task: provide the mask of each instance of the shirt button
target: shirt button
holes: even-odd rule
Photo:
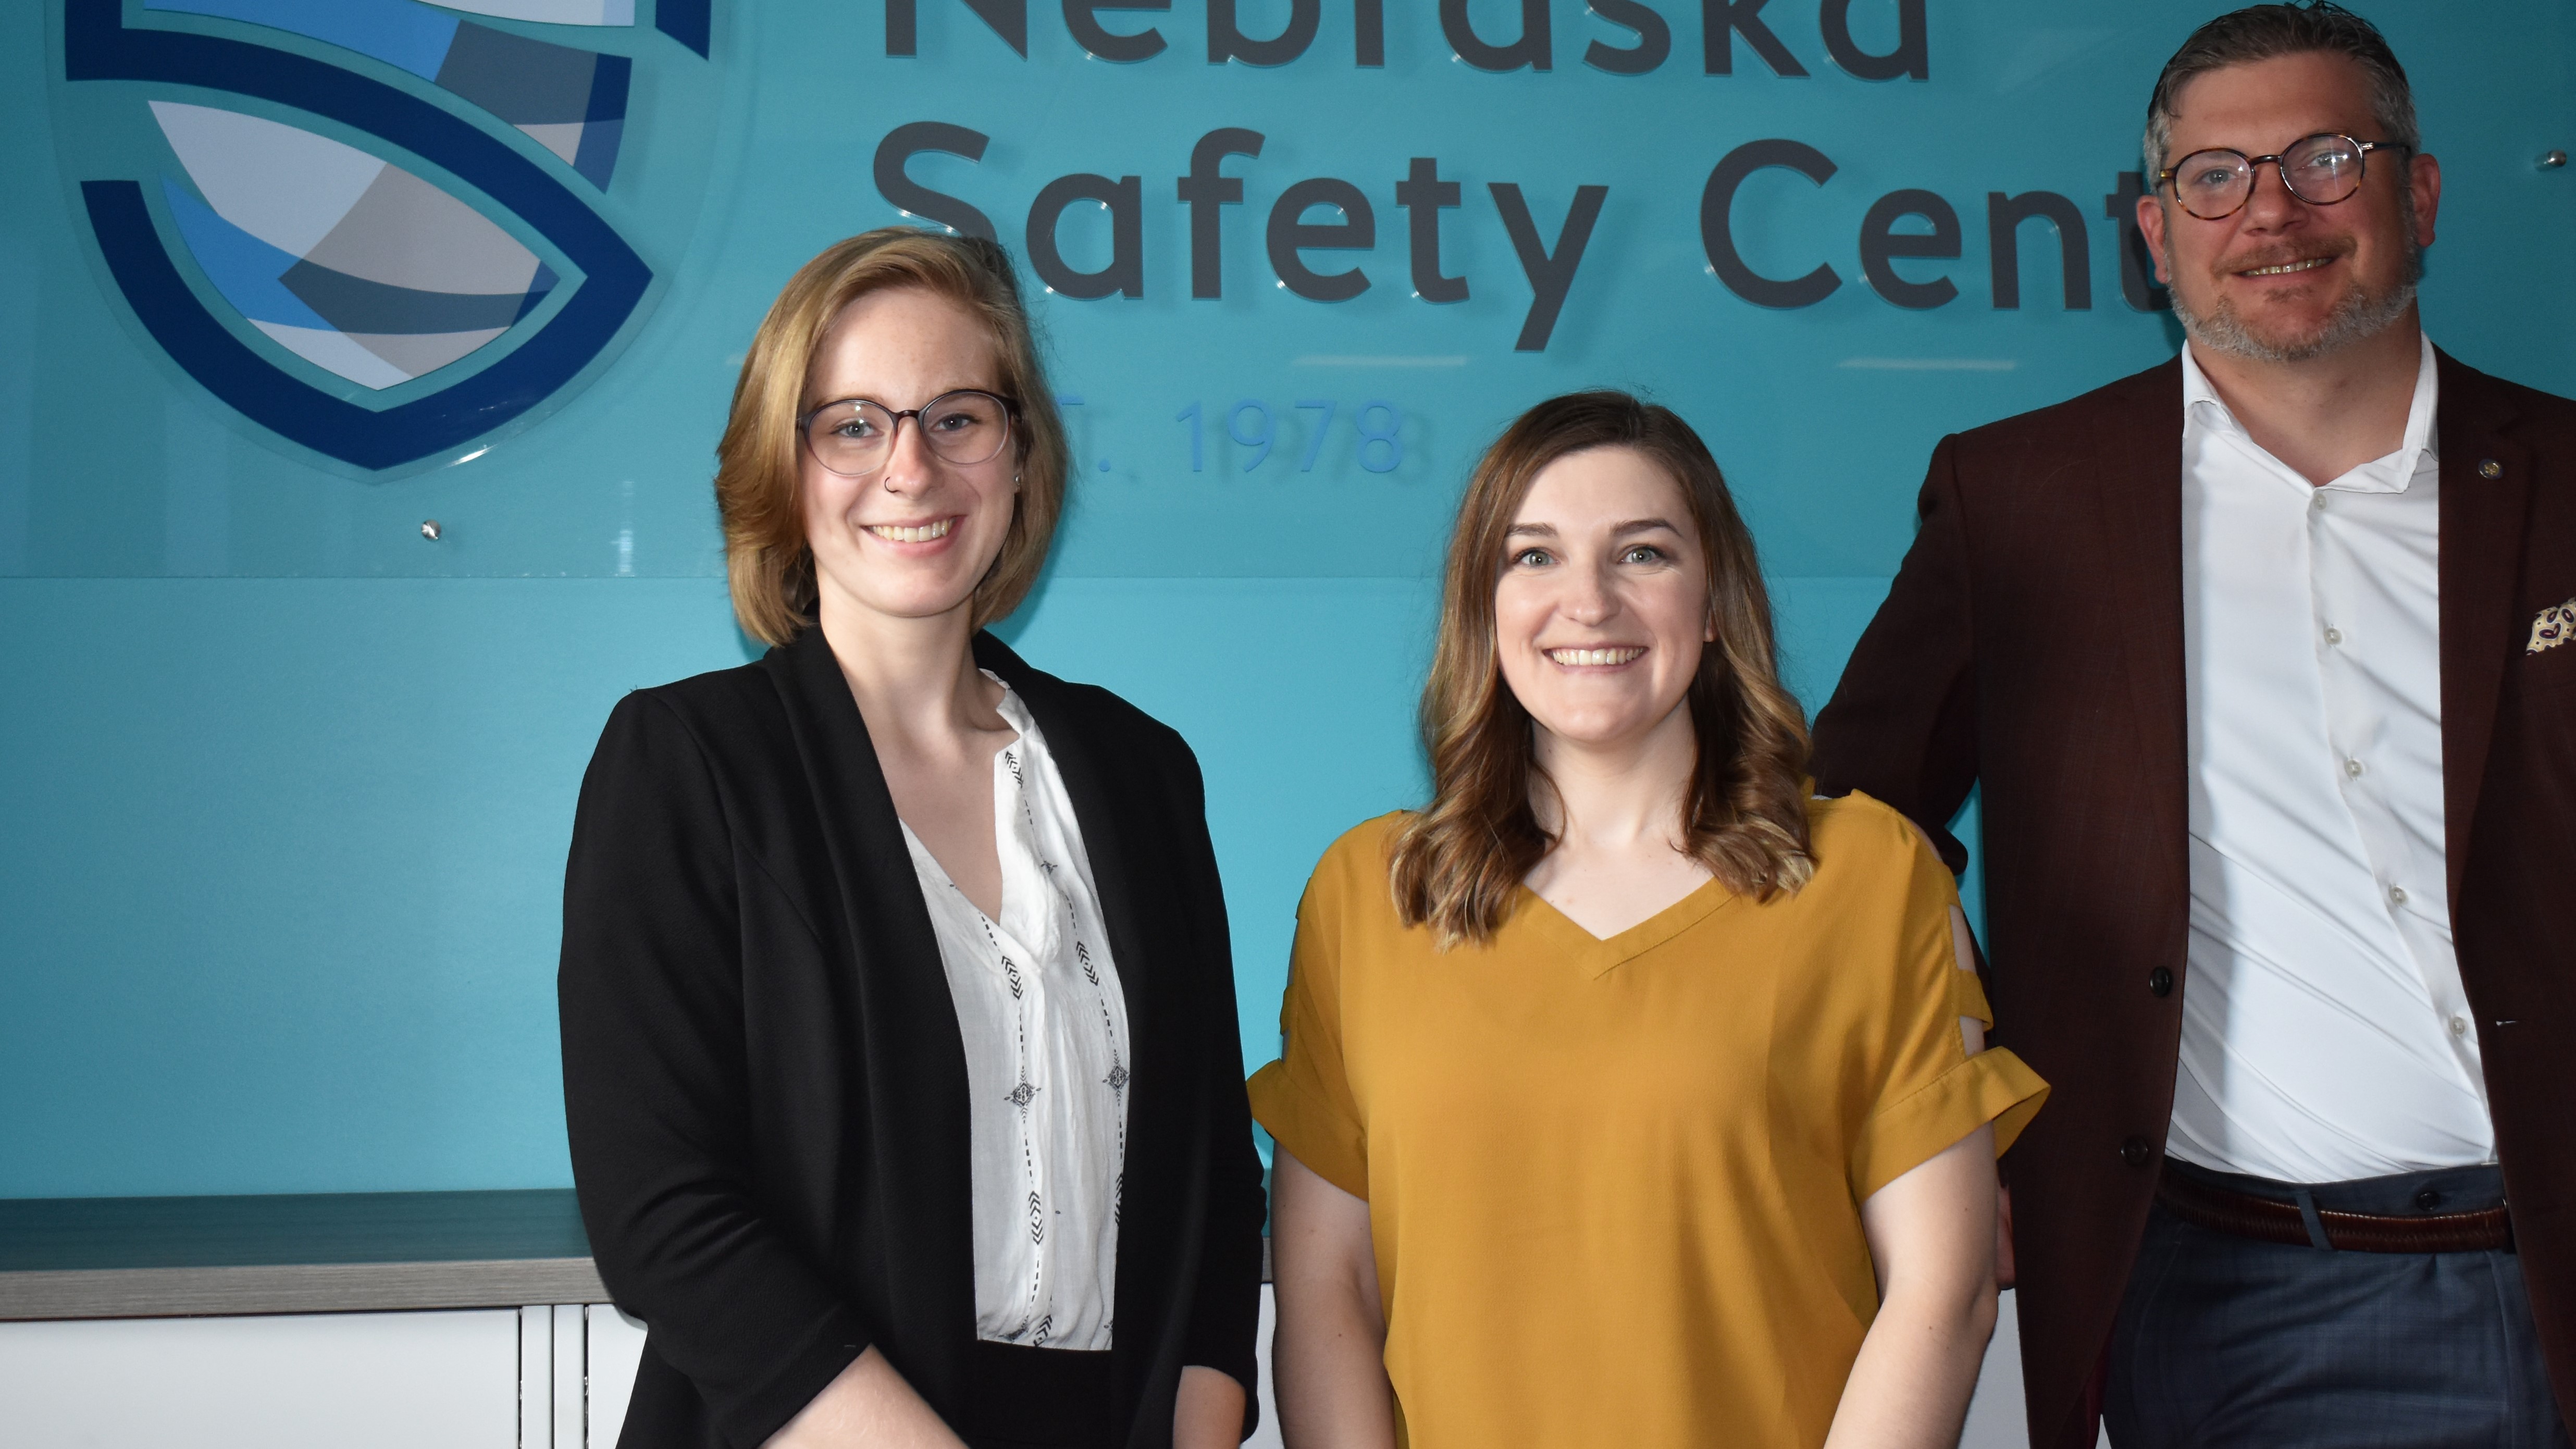
[[[2324,631],[2324,640],[2330,645],[2338,645],[2343,641],[2343,636],[2340,630],[2329,625]]]
[[[2323,510],[2326,506],[2326,493],[2320,488],[2312,496],[2312,510]]]
[[[2407,892],[2400,886],[2390,886],[2388,894],[2389,900],[2394,905],[2403,906],[2408,898]]]
[[[2450,1019],[2448,1024],[2451,1032],[2455,1037],[2465,1038],[2470,1029],[2470,1022],[2463,1015],[2453,1015]]]
[[[2173,977],[2170,969],[2160,966],[2151,970],[2148,979],[2148,988],[2153,996],[2160,998],[2168,997],[2173,987]]]
[[[2132,1135],[2124,1140],[2120,1148],[2120,1155],[2125,1163],[2134,1168],[2146,1166],[2153,1154],[2152,1145],[2142,1136]]]
[[[2348,758],[2344,761],[2343,768],[2348,777],[2359,778],[2364,772],[2364,766],[2358,759]]]

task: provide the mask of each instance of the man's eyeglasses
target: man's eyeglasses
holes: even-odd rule
[[[2209,220],[2225,219],[2243,207],[2252,195],[2258,167],[2274,164],[2288,193],[2307,204],[2325,206],[2350,198],[2366,176],[2367,154],[2382,149],[2407,151],[2405,143],[2365,142],[2340,134],[2322,133],[2301,139],[2279,154],[2251,157],[2229,148],[2204,149],[2190,154],[2157,175],[2156,186],[2171,185],[2177,201],[2190,215]]]
[[[951,465],[968,466],[984,463],[998,455],[1009,442],[1014,408],[1009,399],[971,388],[942,394],[916,409],[893,410],[869,399],[846,399],[822,404],[798,419],[799,432],[812,456],[824,469],[847,478],[865,476],[883,467],[902,421],[912,419],[924,444],[934,456]]]

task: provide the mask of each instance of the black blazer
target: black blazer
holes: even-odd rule
[[[584,781],[567,872],[559,993],[568,1131],[581,1208],[600,1274],[617,1303],[649,1327],[621,1445],[754,1449],[872,1344],[952,1422],[974,1329],[966,1062],[931,922],[860,714],[819,628],[752,664],[630,694],[614,709]],[[1126,1446],[1168,1446],[1181,1368],[1203,1364],[1244,1385],[1251,1431],[1264,1198],[1243,1083],[1227,923],[1195,759],[1179,735],[1108,692],[1034,671],[991,635],[976,636],[975,660],[1011,683],[1042,727],[1068,790],[1092,865],[1133,1033],[1133,1077],[1116,1275],[1115,1406]]]

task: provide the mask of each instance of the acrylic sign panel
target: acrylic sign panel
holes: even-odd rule
[[[45,574],[710,574],[720,567],[705,487],[733,371],[758,316],[794,266],[836,237],[905,218],[997,235],[1037,289],[1083,472],[1058,567],[1066,576],[1406,575],[1430,570],[1464,465],[1510,414],[1547,393],[1600,384],[1648,390],[1698,423],[1748,502],[1775,573],[1884,576],[1903,547],[1920,460],[1938,433],[2045,402],[2166,356],[2174,337],[2128,225],[2141,110],[2157,67],[2206,7],[1949,0],[1420,0],[1069,0],[515,0],[437,7],[410,0],[53,0],[42,91],[57,166],[8,224],[44,281],[5,318],[44,365],[10,391],[28,462],[0,516],[0,570]],[[2446,262],[2511,263],[2568,211],[2567,186],[2530,166],[2566,96],[2566,17],[2549,5],[2384,6],[2380,18],[2417,75],[2428,141],[2452,169],[2431,289],[2443,342],[2547,384],[2565,307]],[[138,504],[181,491],[223,526],[166,544],[117,526]],[[126,450],[123,476],[102,481],[89,466],[102,437]]]

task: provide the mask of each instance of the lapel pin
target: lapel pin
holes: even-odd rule
[[[2499,477],[2502,471],[2501,465],[2493,459],[2485,459],[2478,466],[2478,473],[2483,477],[2491,480]]]

